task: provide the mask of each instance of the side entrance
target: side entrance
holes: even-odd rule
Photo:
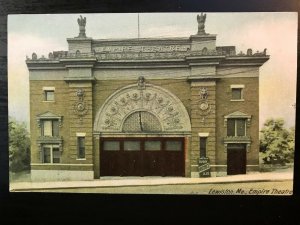
[[[242,174],[246,174],[246,145],[244,144],[229,144],[227,150],[227,174],[230,175]]]
[[[158,137],[156,138],[100,138],[100,176],[185,176],[184,165],[184,138],[165,138]]]

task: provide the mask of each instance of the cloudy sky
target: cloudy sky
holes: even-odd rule
[[[275,12],[277,13],[207,13],[206,24],[206,33],[217,34],[217,46],[235,45],[238,52],[252,48],[254,52],[267,48],[267,52],[271,59],[260,68],[260,126],[268,117],[279,118],[284,118],[288,128],[295,125],[295,109],[293,105],[296,101],[297,37],[297,13]],[[8,79],[9,115],[20,121],[29,122],[29,74],[25,63],[26,55],[30,56],[35,51],[39,56],[43,55],[47,57],[49,52],[60,50],[67,50],[66,38],[78,36],[78,28],[77,19],[80,14],[50,14],[32,15],[9,15],[8,20]],[[140,23],[140,38],[155,37],[187,37],[197,33],[196,13],[139,13]],[[136,38],[138,34],[138,15],[133,14],[81,14],[87,18],[86,35],[95,39],[110,38]]]

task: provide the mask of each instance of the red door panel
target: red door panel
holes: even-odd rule
[[[184,176],[184,138],[102,138],[100,144],[101,148],[100,155],[100,176]],[[115,144],[119,142],[119,145]]]

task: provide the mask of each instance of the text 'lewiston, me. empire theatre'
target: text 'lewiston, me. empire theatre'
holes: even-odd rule
[[[190,37],[182,38],[93,39],[85,36],[86,18],[78,17],[79,35],[74,38],[68,38],[68,51],[56,51],[49,53],[48,57],[38,57],[36,53],[26,60],[29,71],[30,89],[31,172],[32,180],[90,180],[105,176],[176,176],[180,177],[219,176],[234,174],[242,174],[259,169],[259,69],[269,58],[265,50],[253,53],[249,48],[246,53],[236,53],[235,46],[216,46],[216,35],[205,33],[206,14],[201,13],[195,20],[195,31],[198,23],[198,32]]]

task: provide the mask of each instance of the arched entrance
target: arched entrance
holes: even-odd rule
[[[191,133],[190,117],[180,99],[168,91],[160,87],[144,83],[136,85],[129,85],[113,93],[104,103],[97,113],[94,125],[94,134],[100,135],[100,176],[185,176],[185,137]]]

